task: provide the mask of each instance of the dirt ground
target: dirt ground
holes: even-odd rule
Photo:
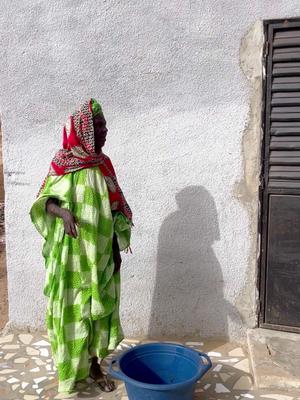
[[[6,260],[5,245],[5,235],[4,212],[5,199],[4,188],[3,163],[2,160],[2,141],[1,120],[0,122],[0,331],[2,330],[8,320],[8,305],[7,282]]]
[[[0,237],[0,332],[4,327],[5,325],[8,320],[8,311],[7,290],[7,281],[6,264],[5,243],[2,243]]]

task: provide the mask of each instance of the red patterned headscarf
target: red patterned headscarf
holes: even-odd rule
[[[52,160],[49,171],[44,183],[49,175],[62,175],[85,168],[99,166],[106,182],[109,193],[109,197],[112,211],[120,211],[132,221],[132,212],[127,202],[117,181],[116,175],[111,161],[108,156],[101,152],[100,154],[95,153],[95,145],[93,119],[94,113],[102,113],[101,107],[94,99],[90,99],[81,106],[79,110],[74,113],[70,116],[70,121],[69,136],[65,125],[63,129],[63,148],[57,152]]]

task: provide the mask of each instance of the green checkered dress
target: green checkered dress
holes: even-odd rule
[[[120,251],[130,246],[131,222],[121,213],[112,213],[106,184],[99,167],[83,169],[61,176],[49,176],[44,188],[30,210],[32,221],[40,234],[44,237],[43,255],[46,263],[46,278],[44,294],[49,297],[46,316],[46,322],[54,360],[57,368],[60,392],[71,391],[76,381],[86,378],[89,373],[89,360],[91,356],[105,357],[110,351],[114,350],[123,337],[119,319],[120,273],[113,273],[114,267],[112,248],[113,232],[117,235]],[[72,212],[79,224],[77,239],[72,238],[64,232],[63,219],[54,217],[45,211],[46,202],[49,197],[58,199],[61,207],[68,209]]]

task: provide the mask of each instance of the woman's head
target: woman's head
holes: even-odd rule
[[[70,116],[70,122],[69,126],[64,126],[63,131],[63,149],[66,151],[71,151],[74,157],[84,158],[92,156],[96,154],[100,156],[101,150],[105,143],[107,131],[106,122],[101,106],[96,100],[90,99],[81,105],[79,109]]]

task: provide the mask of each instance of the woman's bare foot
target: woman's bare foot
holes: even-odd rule
[[[115,390],[115,384],[108,376],[103,373],[97,357],[93,357],[91,361],[90,371],[89,374],[91,378],[95,380],[96,384],[97,382],[102,391],[106,392],[110,392]]]

